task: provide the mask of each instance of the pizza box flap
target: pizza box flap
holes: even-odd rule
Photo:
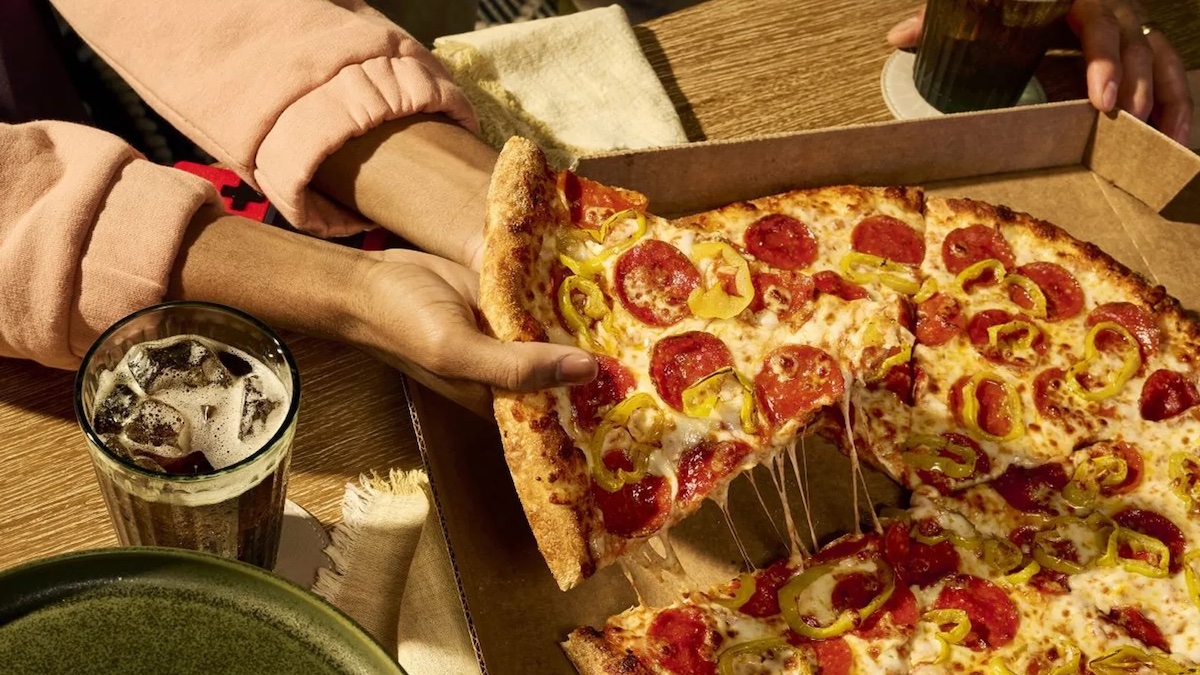
[[[1200,159],[1127,115],[1098,116],[1086,103],[1064,103],[1003,111],[880,124],[607,155],[582,160],[577,170],[588,177],[647,193],[655,212],[671,216],[795,188],[843,183],[924,185],[934,195],[973,197],[1031,213],[1096,244],[1129,267],[1164,285],[1189,307],[1200,308],[1200,293],[1193,253],[1200,248],[1200,205],[1197,200]],[[512,484],[494,423],[477,417],[430,392],[414,386],[411,399],[421,447],[482,668],[489,673],[573,673],[558,644],[575,626],[601,626],[606,618],[638,602],[620,567],[609,567],[570,592],[559,591],[535,545]],[[670,540],[690,578],[684,581],[652,568],[629,565],[644,600],[653,604],[667,601],[682,582],[701,587],[728,579],[742,564],[742,556],[721,509],[707,501],[698,513],[671,531]],[[828,445],[810,439],[805,448],[813,514],[810,530],[793,477],[785,485],[794,527],[805,541],[823,541],[854,526],[848,461]],[[731,485],[728,512],[750,561],[761,565],[786,552],[788,522],[770,473],[761,468]],[[902,504],[904,493],[881,475],[868,471],[871,504]]]

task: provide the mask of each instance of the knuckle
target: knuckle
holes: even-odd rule
[[[453,377],[457,375],[462,363],[462,350],[455,345],[455,339],[451,331],[442,326],[433,326],[425,334],[424,344],[422,348],[424,367],[436,375],[443,377]]]
[[[521,391],[533,388],[536,384],[537,371],[533,364],[523,359],[517,358],[512,358],[502,365],[499,379],[505,388],[516,391]]]

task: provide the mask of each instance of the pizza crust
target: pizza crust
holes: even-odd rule
[[[630,651],[619,651],[605,639],[603,633],[591,628],[579,628],[569,634],[567,640],[560,644],[561,647],[581,675],[606,675],[617,673],[632,675],[649,675],[653,672],[646,667],[638,657]]]

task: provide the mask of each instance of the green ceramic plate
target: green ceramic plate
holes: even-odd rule
[[[375,674],[404,675],[397,663],[349,618],[311,594],[258,568],[208,555],[171,549],[127,548],[73,553],[30,563],[0,573],[0,673],[36,673],[40,675],[115,674],[234,674],[273,675]]]

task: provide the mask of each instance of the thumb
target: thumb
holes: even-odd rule
[[[915,47],[918,43],[923,29],[923,12],[904,20],[895,25],[887,34],[887,40],[892,46],[902,49]]]
[[[482,383],[510,391],[533,391],[561,386],[583,384],[592,380],[598,371],[595,359],[587,352],[576,347],[542,342],[504,342],[480,333],[472,333],[457,352],[456,363],[448,364],[449,375]]]

